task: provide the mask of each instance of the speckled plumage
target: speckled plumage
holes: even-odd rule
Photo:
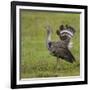
[[[73,56],[68,47],[68,43],[70,42],[70,38],[69,40],[68,37],[65,39],[64,40],[62,39],[56,42],[52,42],[51,39],[50,35],[51,37],[51,32],[52,28],[51,30],[50,26],[47,26],[46,31],[47,29],[47,46],[49,47],[47,47],[50,52],[50,54],[56,57],[58,58],[56,59],[60,58],[68,62],[73,63],[75,60],[74,56]],[[62,25],[62,29],[63,31],[63,27]],[[59,34],[58,33],[58,35],[59,35]],[[61,37],[61,36],[60,35],[60,37]]]

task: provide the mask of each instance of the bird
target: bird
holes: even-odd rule
[[[57,64],[60,58],[61,59],[66,61],[70,63],[73,63],[75,60],[74,56],[72,54],[67,45],[68,45],[66,41],[65,40],[61,40],[53,41],[51,39],[52,29],[50,25],[46,25],[45,29],[47,33],[46,36],[46,42],[47,48],[50,53],[50,55],[51,55],[57,58]],[[62,29],[63,31],[63,27],[62,25]]]

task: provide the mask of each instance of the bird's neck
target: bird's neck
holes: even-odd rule
[[[49,49],[51,45],[51,33],[47,33],[46,43],[47,45],[48,50]]]
[[[47,36],[47,42],[51,42],[51,33],[48,33]]]

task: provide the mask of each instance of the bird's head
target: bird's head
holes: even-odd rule
[[[45,29],[47,32],[47,34],[51,34],[53,32],[51,26],[50,25],[46,25],[45,28]]]

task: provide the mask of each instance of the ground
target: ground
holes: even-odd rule
[[[20,26],[21,35],[20,40],[21,38],[21,46],[20,51],[21,49],[21,54],[20,63],[21,61],[20,68],[21,78],[30,78],[47,77],[54,77],[71,76],[79,76],[80,74],[80,14],[78,13],[74,13],[56,12],[50,12],[44,11],[46,12],[40,11],[22,10],[21,9],[20,18],[21,25]],[[60,60],[59,64],[58,62],[58,66],[56,66],[56,57],[54,57],[51,55],[50,54],[46,47],[46,35],[45,24],[46,26],[48,22],[49,23],[53,29],[52,40],[54,41],[58,41],[59,39],[59,38],[56,34],[56,30],[58,29],[61,24],[68,24],[74,27],[76,31],[75,35],[74,36],[71,41],[73,42],[73,46],[71,50],[71,51],[74,56],[76,60],[77,61],[72,64],[67,62],[63,60]]]

